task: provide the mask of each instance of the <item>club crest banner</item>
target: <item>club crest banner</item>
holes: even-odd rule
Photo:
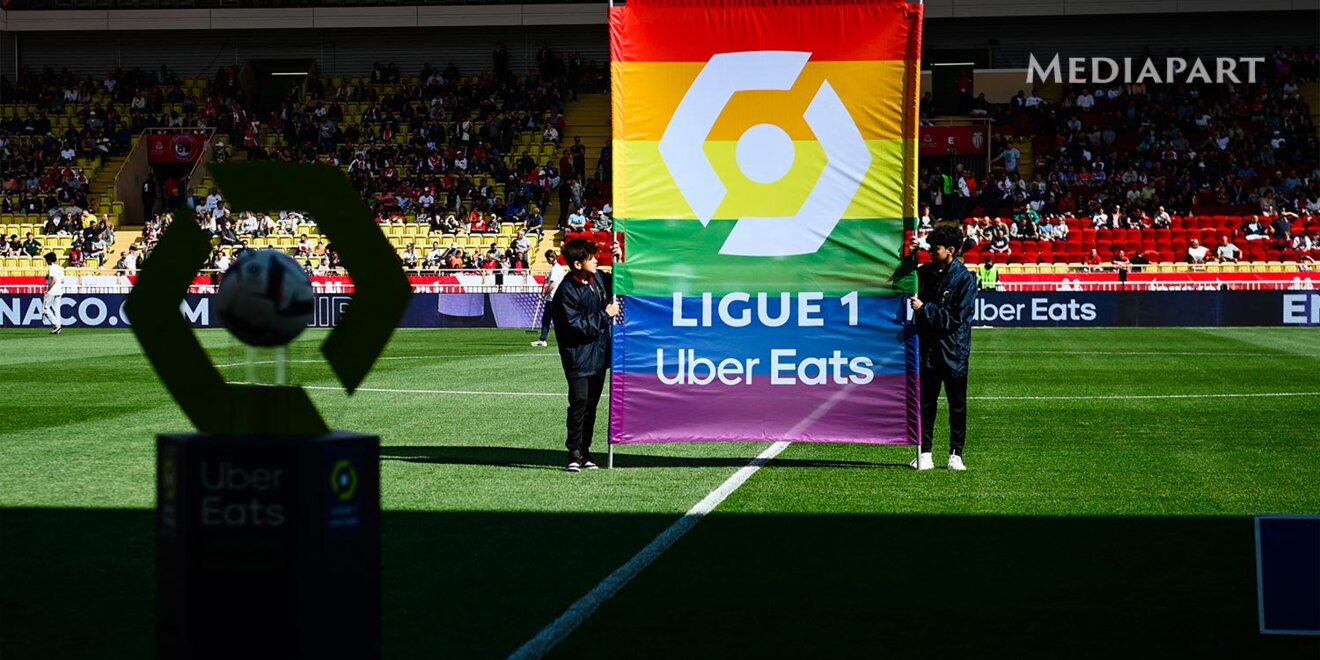
[[[904,231],[915,226],[916,166],[921,6],[897,0],[635,0],[610,9],[615,216],[628,246],[627,261],[615,265],[615,286],[627,312],[614,334],[610,442],[771,441],[915,443],[919,436],[916,340],[906,326],[905,296],[916,293],[916,274],[904,260]]]

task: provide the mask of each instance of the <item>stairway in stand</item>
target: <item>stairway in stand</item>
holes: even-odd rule
[[[561,147],[567,150],[574,142],[574,138],[580,138],[586,149],[586,175],[594,178],[601,149],[611,137],[611,108],[609,94],[580,94],[576,101],[568,102],[565,113],[566,128]],[[551,246],[558,250],[563,243],[562,228],[558,227],[559,210],[557,193],[553,193],[555,206],[545,216],[545,236],[540,245],[542,253]],[[547,273],[552,265],[545,261],[543,254],[536,254],[531,259],[532,270],[537,274]]]
[[[1299,91],[1299,96],[1310,106],[1312,119],[1315,126],[1317,135],[1320,135],[1320,82],[1314,81],[1301,84]]]
[[[125,250],[131,241],[125,244],[125,237],[136,236],[140,229],[141,219],[125,217],[122,203],[115,200],[115,179],[127,159],[126,155],[105,158],[94,176],[89,182],[88,198],[96,203],[96,213],[99,218],[107,220],[115,227],[116,235],[115,245],[109,246],[106,259],[102,261],[99,270],[103,275],[112,272],[120,250]],[[128,227],[130,223],[135,226]]]
[[[580,137],[587,150],[586,167],[586,176],[594,176],[598,162],[600,150],[611,137],[611,106],[609,94],[580,94],[577,101],[569,103],[565,114],[566,132],[563,143],[565,147],[573,145],[573,138]]]

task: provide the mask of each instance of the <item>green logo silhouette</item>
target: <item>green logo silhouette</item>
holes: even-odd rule
[[[198,430],[213,434],[317,435],[328,431],[327,426],[302,387],[226,383],[179,309],[188,288],[212,252],[210,237],[197,224],[193,211],[185,205],[175,211],[174,220],[143,267],[125,305],[135,336],[166,387]],[[320,349],[341,384],[352,395],[387,344],[407,306],[412,290],[386,237],[381,233],[367,207],[340,169],[331,166],[270,162],[212,164],[209,168],[230,207],[236,211],[300,210],[309,213],[336,249],[356,288],[352,301]]]

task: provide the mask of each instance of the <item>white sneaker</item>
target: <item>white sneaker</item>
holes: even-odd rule
[[[910,462],[910,467],[911,467],[917,470],[930,470],[934,468],[932,452],[925,452],[919,454],[918,458],[914,459]]]
[[[967,469],[960,455],[951,454],[949,458],[948,469],[956,471],[964,471]]]
[[[545,347],[549,344],[545,341],[538,340],[530,343],[531,346],[536,347]]]

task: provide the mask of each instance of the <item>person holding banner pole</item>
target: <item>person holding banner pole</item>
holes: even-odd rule
[[[954,225],[941,225],[926,237],[932,260],[918,269],[918,295],[910,300],[919,339],[920,355],[921,441],[919,455],[910,465],[917,470],[928,470],[934,467],[932,455],[934,428],[940,391],[942,386],[949,404],[950,446],[949,469],[959,471],[966,469],[963,459],[966,435],[968,369],[971,346],[971,329],[977,293],[977,278],[956,258],[964,243],[962,232]]]
[[[563,245],[563,256],[571,271],[559,287],[552,302],[553,324],[562,364],[568,384],[567,435],[565,445],[569,453],[566,470],[570,472],[597,468],[590,451],[598,408],[611,358],[612,323],[619,310],[618,303],[613,300],[612,284],[604,272],[598,271],[597,257],[598,245],[587,239],[573,239]]]

